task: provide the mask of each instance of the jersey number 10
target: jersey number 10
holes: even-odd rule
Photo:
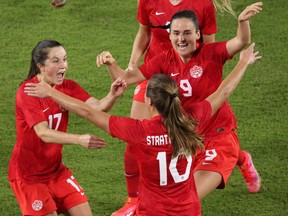
[[[190,172],[192,164],[192,156],[186,157],[188,163],[187,164],[186,170],[184,174],[180,175],[177,169],[177,164],[179,156],[177,156],[171,160],[169,167],[169,170],[172,176],[175,183],[179,183],[187,180],[190,174]],[[167,185],[167,167],[166,152],[159,152],[157,158],[158,162],[159,160],[160,179],[160,186],[164,186]]]

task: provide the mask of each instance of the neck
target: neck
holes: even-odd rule
[[[156,116],[160,115],[160,114],[154,106],[150,105],[148,109],[149,110],[149,114],[150,118],[152,118]]]
[[[44,82],[48,83],[51,87],[54,87],[56,85],[53,83],[49,82],[45,79],[46,78],[41,75],[43,74],[37,74],[36,77],[37,75],[37,79],[39,83],[43,81]]]
[[[182,0],[169,0],[172,5],[174,5],[174,6],[179,4]]]

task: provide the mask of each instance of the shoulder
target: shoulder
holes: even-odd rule
[[[202,101],[197,103],[191,104],[189,104],[185,106],[183,106],[183,108],[188,115],[192,116],[193,119],[199,122],[203,123],[204,120],[210,118],[212,110],[210,102],[206,100],[204,100]]]
[[[24,90],[26,83],[38,83],[38,81],[36,77],[33,77],[33,78],[23,81],[20,85],[17,91],[16,95],[22,95],[19,97],[27,96],[27,95],[25,92],[24,94]]]
[[[198,47],[197,48],[198,52],[202,55],[206,55],[208,53],[221,53],[225,52],[226,54],[227,50],[226,45],[227,42],[226,41],[224,42],[220,42],[204,43],[200,43]]]
[[[190,0],[189,3],[188,2],[187,0],[187,4],[189,4],[190,7],[191,8],[195,9],[193,10],[198,10],[198,12],[206,13],[204,12],[206,12],[205,9],[214,8],[214,5],[212,1],[210,0],[193,0],[193,4],[191,4]]]

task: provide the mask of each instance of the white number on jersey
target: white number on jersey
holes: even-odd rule
[[[178,157],[172,159],[169,166],[169,170],[172,176],[175,183],[179,183],[187,180],[190,174],[190,172],[192,164],[192,156],[186,157],[188,163],[187,164],[186,170],[184,174],[180,175],[177,169],[177,164],[179,156],[176,156]],[[163,186],[167,185],[167,169],[166,156],[166,152],[159,152],[157,158],[157,159],[159,162],[160,180],[160,185]]]
[[[81,186],[76,184],[73,180],[75,179],[74,176],[69,177],[71,178],[66,179],[66,182],[72,186],[78,191],[76,192],[80,192],[82,194],[80,195],[84,195],[84,194],[83,190]]]
[[[206,156],[205,161],[212,161],[217,155],[217,153],[215,149],[210,149],[212,150],[206,150]]]
[[[56,125],[54,129],[57,130],[58,130],[61,120],[62,117],[62,113],[56,113],[58,114],[51,115],[50,114],[48,118],[49,122],[49,128],[52,129],[53,121],[55,119],[57,119]]]
[[[192,87],[188,79],[184,79],[186,80],[180,80],[180,87],[183,91],[183,96],[188,97],[192,96]]]

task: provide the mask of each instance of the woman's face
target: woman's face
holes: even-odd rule
[[[58,85],[62,84],[67,70],[68,68],[67,55],[65,49],[61,46],[57,47],[49,48],[48,53],[48,57],[44,64],[40,66],[41,73],[40,77],[41,76],[40,80],[44,80],[49,84],[53,85]]]
[[[196,30],[194,24],[190,19],[184,18],[179,18],[172,21],[170,29],[170,39],[173,47],[179,55],[182,60],[186,59],[187,58],[191,58],[191,57],[193,53],[196,49],[196,42],[200,37],[200,32]]]

